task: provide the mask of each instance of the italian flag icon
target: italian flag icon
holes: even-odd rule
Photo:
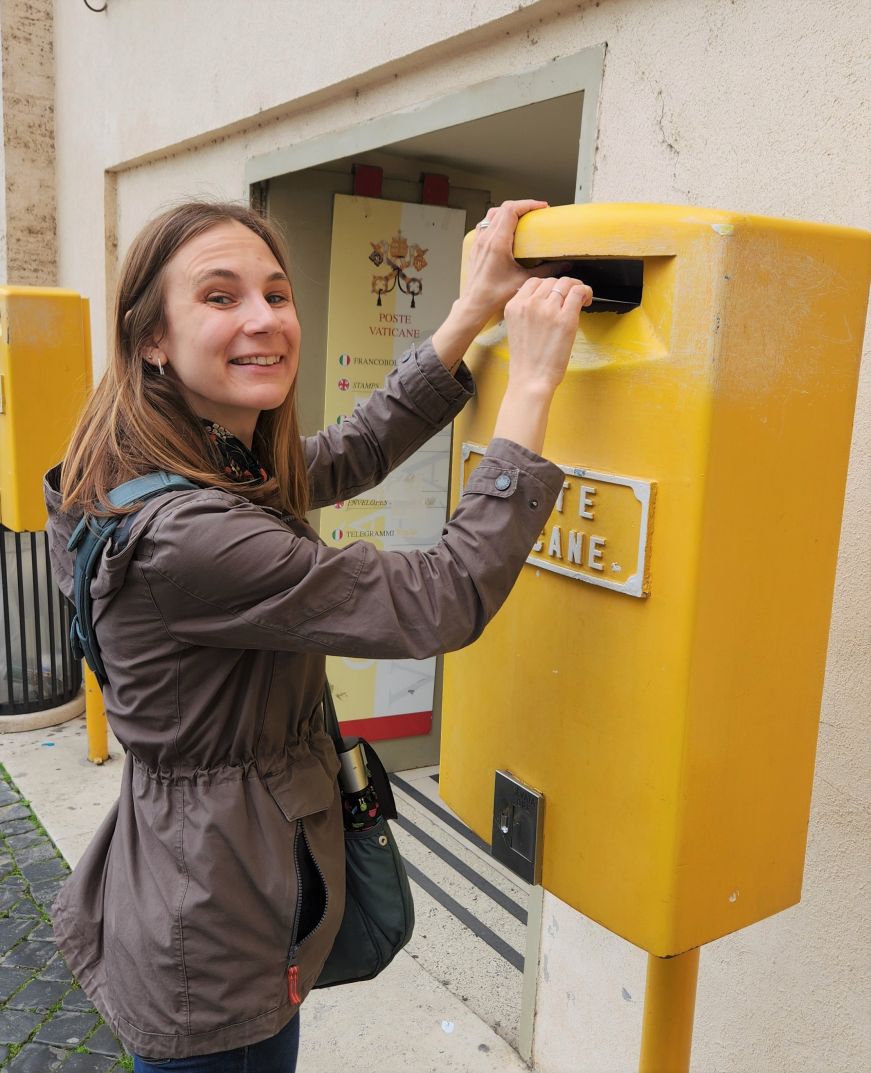
[[[344,353],[340,355],[338,360],[340,365],[344,367],[349,366],[352,362],[352,357],[348,354]]]
[[[342,540],[344,536],[344,533],[342,529],[334,529],[332,532],[332,539],[338,541]]]

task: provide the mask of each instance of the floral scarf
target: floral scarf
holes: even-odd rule
[[[232,480],[259,484],[269,480],[269,474],[251,450],[227,429],[215,422],[202,418],[203,427],[223,466],[223,472]]]

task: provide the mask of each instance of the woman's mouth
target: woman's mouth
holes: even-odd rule
[[[249,356],[230,359],[230,364],[241,366],[253,365],[262,366],[272,366],[280,363],[283,359],[281,355],[257,355],[255,356]]]

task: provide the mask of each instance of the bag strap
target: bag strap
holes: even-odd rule
[[[339,754],[352,748],[358,743],[363,744],[371,783],[377,795],[382,813],[386,819],[397,819],[397,812],[395,799],[388,775],[379,757],[369,742],[359,737],[342,738],[341,732],[329,682],[325,681],[323,701],[325,728]]]
[[[70,642],[74,658],[84,659],[94,673],[101,688],[108,682],[93,625],[90,585],[105,547],[117,532],[124,536],[123,547],[126,543],[133,520],[139,509],[121,518],[117,515],[98,517],[85,513],[73,532],[66,549],[75,552],[74,585],[75,612],[70,629]],[[107,496],[110,506],[124,507],[141,500],[143,506],[145,501],[165,492],[200,488],[197,484],[181,476],[160,471],[135,478],[112,489]]]

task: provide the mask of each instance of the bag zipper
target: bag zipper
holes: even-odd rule
[[[300,947],[318,931],[327,915],[330,896],[328,887],[322,870],[311,849],[304,827],[303,820],[299,818],[292,849],[299,893],[293,923],[291,944],[288,954],[287,979],[289,1001],[293,1005],[299,1005],[302,1000],[299,994],[299,968],[297,962]],[[300,834],[322,883],[324,894],[324,910],[321,917],[313,929],[303,938],[302,942],[297,942],[302,907],[301,874],[297,853]]]

